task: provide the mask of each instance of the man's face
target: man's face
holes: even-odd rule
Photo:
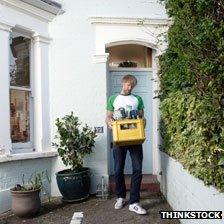
[[[125,82],[123,82],[122,85],[122,92],[126,95],[130,94],[132,91],[134,87],[132,83],[129,81]]]

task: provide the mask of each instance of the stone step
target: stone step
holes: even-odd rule
[[[156,176],[157,175],[147,174],[143,174],[143,176],[141,186],[141,191],[146,191],[155,193],[159,193],[160,191],[160,184],[157,179]],[[110,191],[111,193],[115,193],[115,184],[114,177],[112,174],[109,179]],[[131,190],[130,189],[131,181],[131,175],[127,174],[125,176],[125,182],[127,191]]]

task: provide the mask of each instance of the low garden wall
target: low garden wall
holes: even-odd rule
[[[22,184],[22,179],[23,173],[25,177],[25,181],[30,178],[33,173],[47,170],[48,173],[51,178],[52,160],[52,158],[35,158],[37,159],[19,160],[7,162],[1,162],[0,165],[0,214],[7,211],[11,209],[11,201],[10,188],[15,186],[15,184]],[[50,194],[50,185],[47,180],[44,180],[44,190],[42,190],[42,197],[46,196]]]
[[[164,195],[174,211],[220,211],[224,212],[224,193],[221,193],[211,186],[205,186],[204,182],[194,177],[187,172],[179,162],[170,157],[165,153],[160,151],[161,172],[161,181],[160,183],[161,191]],[[204,220],[186,219],[182,219],[180,223],[187,224],[194,224],[198,223],[203,224],[223,224],[224,220]]]

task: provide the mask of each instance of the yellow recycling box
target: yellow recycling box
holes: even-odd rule
[[[113,122],[113,126],[112,130],[113,134],[113,141],[115,145],[124,146],[129,145],[133,145],[142,144],[145,140],[145,134],[144,123],[143,119],[126,119],[122,120],[117,120]]]

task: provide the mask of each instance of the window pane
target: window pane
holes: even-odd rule
[[[27,38],[22,36],[21,35],[14,32],[11,34],[10,41],[10,85],[12,86],[29,87],[30,85],[30,39]]]
[[[10,103],[11,131],[11,135],[12,143],[21,142],[29,142],[30,140],[30,114],[29,107],[30,109],[29,96],[29,92],[25,91],[17,90],[10,90]]]

